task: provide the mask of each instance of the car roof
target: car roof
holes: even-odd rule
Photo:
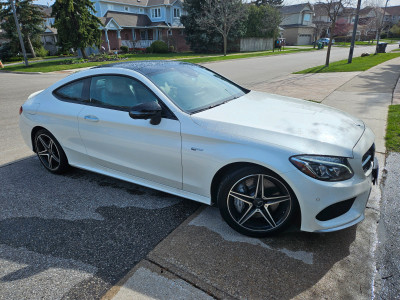
[[[155,60],[154,60],[147,60],[143,61],[136,61],[122,62],[103,65],[94,68],[94,69],[101,68],[120,68],[132,70],[140,73],[144,75],[148,75],[152,73],[156,73],[162,70],[171,69],[179,67],[184,65],[191,67],[201,67],[194,64],[189,63],[180,61]]]

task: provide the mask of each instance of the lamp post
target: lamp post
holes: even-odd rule
[[[25,47],[24,45],[22,36],[18,20],[16,13],[16,9],[14,4],[14,0],[10,0],[10,2],[13,12],[14,19],[15,21],[18,34],[24,58],[25,64],[25,66],[29,66],[26,53]]]

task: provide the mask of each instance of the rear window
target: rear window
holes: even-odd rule
[[[84,101],[88,100],[84,98],[84,90],[85,80],[80,80],[73,82],[63,86],[55,91],[55,95],[61,98],[67,100]]]

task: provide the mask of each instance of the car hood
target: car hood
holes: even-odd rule
[[[365,126],[362,121],[346,113],[324,105],[303,100],[259,92],[252,91],[248,94],[224,104],[192,115],[193,121],[199,125],[210,130],[228,135],[230,139],[236,137],[260,141],[264,143],[278,145],[292,150],[296,153],[344,156],[351,157],[353,148],[365,130]]]

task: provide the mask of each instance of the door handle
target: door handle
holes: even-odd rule
[[[91,115],[87,115],[83,117],[85,118],[84,119],[88,121],[94,122],[98,122],[100,120],[95,116]]]

